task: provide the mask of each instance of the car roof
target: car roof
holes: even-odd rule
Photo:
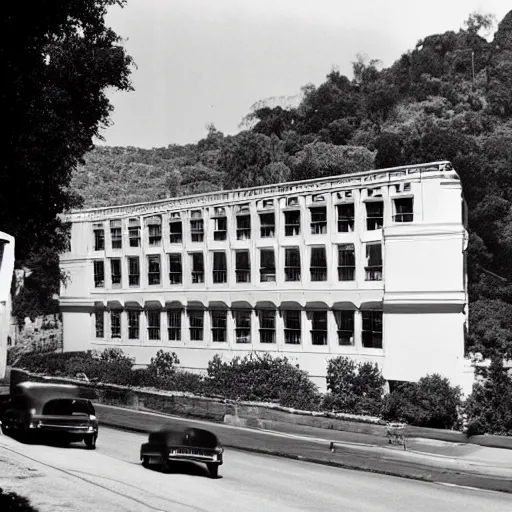
[[[79,387],[74,385],[50,383],[28,382],[23,382],[14,386],[13,391],[14,396],[19,395],[24,396],[36,402],[44,402],[55,399],[67,399],[88,400],[83,395]]]

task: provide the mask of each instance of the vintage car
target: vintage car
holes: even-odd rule
[[[146,468],[153,464],[158,464],[163,471],[169,470],[173,461],[189,461],[206,463],[211,478],[217,478],[219,466],[223,464],[223,449],[216,435],[207,430],[195,428],[163,429],[149,434],[148,442],[141,445],[140,456],[142,464]]]
[[[83,440],[87,448],[95,450],[98,433],[98,421],[95,414],[95,410],[90,400],[84,398],[80,388],[71,385],[28,382],[22,382],[12,387],[10,401],[4,405],[0,419],[2,432],[25,442],[29,442],[43,436],[50,436],[61,442],[69,443]]]

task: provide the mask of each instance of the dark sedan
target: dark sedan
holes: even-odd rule
[[[170,469],[170,465],[175,461],[189,461],[205,463],[211,478],[217,478],[219,466],[223,464],[223,449],[216,435],[207,430],[196,428],[185,428],[181,429],[165,429],[149,434],[148,442],[141,445],[140,458],[144,467],[148,467],[154,464],[159,466],[162,470],[166,471]]]

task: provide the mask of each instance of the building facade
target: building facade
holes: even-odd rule
[[[3,232],[0,232],[0,378],[4,378],[6,367],[8,339],[10,334],[11,314],[11,286],[12,282],[15,258],[15,238]]]
[[[309,372],[312,379],[324,390],[327,360],[340,355],[378,363],[387,381],[415,381],[427,374],[439,373],[465,388],[464,343],[467,309],[465,205],[459,178],[448,161],[246,189],[225,191],[138,204],[76,211],[64,218],[72,224],[70,250],[61,257],[61,268],[69,277],[61,291],[60,304],[63,317],[63,341],[65,351],[119,347],[143,366],[161,348],[177,352],[183,368],[202,372],[216,353],[228,358],[259,351],[285,356]]]

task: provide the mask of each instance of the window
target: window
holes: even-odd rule
[[[316,207],[310,208],[311,220],[311,234],[323,234],[327,233],[327,212],[326,207]]]
[[[300,210],[295,210],[289,211],[284,212],[285,224],[285,236],[296,236],[300,234]]]
[[[311,335],[312,345],[327,345],[327,311],[314,311],[310,313],[311,317]]]
[[[212,340],[215,342],[227,342],[227,310],[211,310],[212,334]]]
[[[162,221],[161,216],[154,216],[146,219],[146,223],[148,228],[148,241],[150,246],[155,247],[160,246],[162,237]]]
[[[118,289],[121,285],[121,260],[116,258],[117,259],[112,259],[110,260],[111,264],[111,276],[112,286]]]
[[[98,338],[104,338],[104,311],[100,311],[98,310],[96,311],[95,312],[95,337]]]
[[[148,285],[156,285],[160,284],[160,255],[149,255],[148,258]]]
[[[122,249],[122,225],[121,220],[111,220],[110,223],[111,241],[111,245],[112,249]]]
[[[297,197],[289,197],[286,203],[288,207],[295,206],[299,206],[299,198]]]
[[[147,312],[148,328],[147,326],[148,332],[148,340],[160,340],[160,310],[149,310]]]
[[[326,252],[325,247],[311,247],[311,262],[310,267],[311,277],[311,281],[327,281],[327,269]]]
[[[235,259],[236,269],[235,267],[236,282],[247,283],[251,281],[250,270],[250,259],[248,250],[240,250],[235,252]]]
[[[347,204],[341,204],[337,206],[338,214],[338,232],[354,232],[354,203],[349,203]]]
[[[224,208],[215,208],[215,215],[213,219],[214,225],[214,240],[219,241],[226,240],[227,234],[227,219]]]
[[[110,311],[110,313],[111,338],[121,338],[121,311],[117,310]]]
[[[97,260],[93,262],[94,268],[94,283],[96,288],[104,287],[105,272],[104,271],[104,261],[98,260]]]
[[[181,341],[181,327],[182,311],[179,309],[175,309],[167,311],[168,327],[168,337],[169,341]]]
[[[170,253],[169,256],[169,278],[170,284],[182,284],[182,257],[180,253]]]
[[[245,240],[250,239],[251,235],[251,220],[250,215],[237,215],[236,219],[237,227],[237,240]]]
[[[301,269],[300,252],[299,248],[285,248],[285,281],[300,281],[301,277]]]
[[[338,247],[338,281],[353,281],[355,278],[355,249],[353,244],[340,244]]]
[[[275,213],[265,213],[260,215],[260,235],[262,238],[267,237],[274,237],[275,233]]]
[[[382,281],[382,247],[380,243],[375,244],[366,244],[366,255],[365,278],[366,281]]]
[[[276,280],[275,260],[274,255],[274,249],[261,249],[260,254],[260,282],[275,282]]]
[[[227,283],[227,267],[226,256],[225,252],[213,252],[213,283]]]
[[[140,311],[128,311],[128,339],[139,339],[140,331]]]
[[[382,349],[382,311],[362,311],[362,343],[364,348],[375,348]]]
[[[283,313],[284,324],[285,344],[301,344],[301,311],[297,310],[284,310]]]
[[[276,315],[276,310],[264,309],[266,310],[259,310],[258,313],[260,327],[259,330],[260,339],[260,343],[275,343]]]
[[[381,201],[372,202],[366,202],[367,224],[367,230],[376,230],[382,228],[383,224],[384,208],[384,203]]]
[[[203,341],[204,317],[204,312],[201,310],[189,310],[188,313],[190,329],[190,341]]]
[[[191,242],[202,242],[204,239],[204,223],[202,217],[202,213],[199,209],[191,212],[190,228],[191,232]]]
[[[337,326],[338,340],[339,345],[354,345],[354,312],[345,310],[335,310],[334,314]]]
[[[407,222],[413,222],[413,198],[412,197],[408,198],[400,198],[394,199],[395,214],[393,218],[394,221],[402,223]]]
[[[139,257],[128,257],[129,279],[129,286],[139,286],[140,282],[140,272]]]
[[[251,343],[251,309],[243,309],[241,310],[234,310],[233,314],[235,321],[235,337],[236,343]]]
[[[199,283],[204,283],[204,260],[202,251],[195,253],[191,253],[192,263],[192,272],[191,270],[192,283],[196,284]]]
[[[169,237],[170,243],[182,243],[183,233],[182,221],[180,220],[178,221],[173,221],[169,222]]]
[[[129,239],[129,247],[140,247],[141,243],[140,242],[140,220],[137,218],[130,218],[129,221],[128,233]]]
[[[94,230],[94,249],[95,251],[104,250],[105,246],[104,228],[97,228],[95,229]]]

